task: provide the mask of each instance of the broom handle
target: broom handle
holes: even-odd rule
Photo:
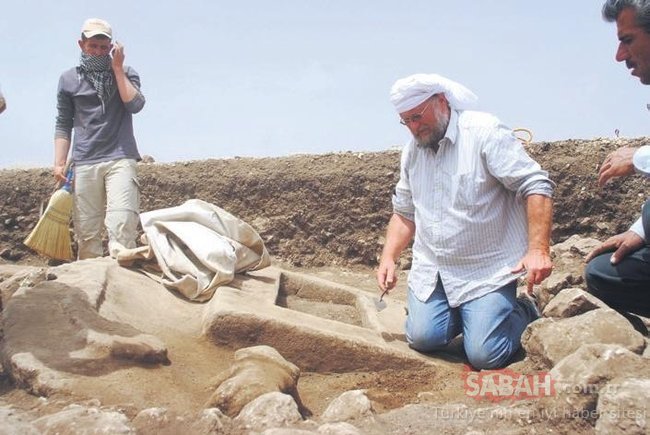
[[[67,192],[71,192],[71,184],[73,176],[73,168],[74,167],[70,166],[67,171],[66,176],[66,181],[62,187],[62,189],[66,190]]]
[[[73,177],[74,167],[71,161],[68,161],[64,169],[66,176],[66,182],[57,181],[54,188],[53,193],[62,188],[65,188],[69,192],[71,192],[71,181]]]

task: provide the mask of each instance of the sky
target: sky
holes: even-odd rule
[[[126,63],[139,72],[147,105],[133,120],[140,153],[150,155],[160,163],[216,158],[263,157],[350,151],[359,152],[383,151],[404,145],[411,138],[388,99],[390,87],[398,79],[414,73],[438,73],[463,84],[479,96],[479,109],[495,114],[505,125],[531,129],[535,142],[576,138],[613,137],[617,128],[623,137],[647,136],[650,131],[650,88],[644,86],[614,59],[617,42],[615,24],[602,21],[599,0],[549,0],[542,2],[513,0],[440,1],[436,0],[266,0],[229,1],[187,0],[114,0],[109,2],[22,0],[3,3],[0,15],[0,86],[9,108],[0,116],[0,168],[52,167],[57,80],[62,72],[78,64],[80,51],[77,44],[84,19],[102,17],[112,25],[114,38],[125,45]]]

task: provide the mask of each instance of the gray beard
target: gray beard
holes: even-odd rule
[[[421,148],[424,149],[431,149],[435,152],[437,152],[439,145],[440,140],[444,137],[444,135],[440,136],[441,135],[431,135],[427,141],[421,142],[416,139],[416,145]]]
[[[441,114],[438,118],[435,130],[425,141],[420,141],[416,139],[416,145],[421,148],[426,149],[431,149],[436,153],[439,147],[439,143],[445,136],[446,131],[448,127],[450,117],[449,115],[445,116]]]

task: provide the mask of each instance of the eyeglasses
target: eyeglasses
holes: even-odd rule
[[[400,119],[400,124],[407,126],[412,123],[420,122],[422,118],[424,113],[428,108],[431,104],[431,100],[418,115],[416,114],[409,117]]]

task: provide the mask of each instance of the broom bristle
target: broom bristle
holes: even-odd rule
[[[73,203],[73,199],[71,193],[64,189],[59,189],[52,196],[45,211],[32,231],[29,236],[25,239],[24,244],[39,253],[51,258],[61,260],[68,260],[72,259],[71,237],[70,236],[69,225]]]

